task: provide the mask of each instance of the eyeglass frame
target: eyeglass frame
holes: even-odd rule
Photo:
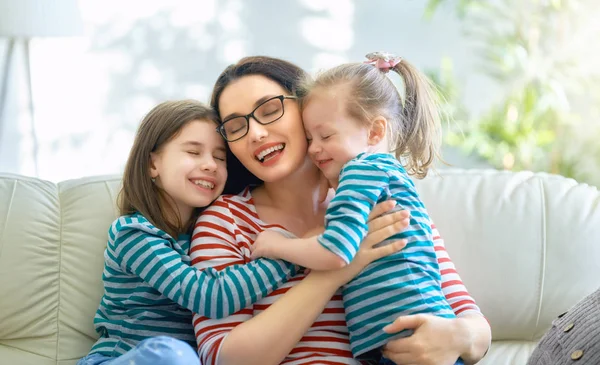
[[[248,134],[250,127],[250,120],[251,116],[258,124],[265,125],[271,124],[279,120],[284,116],[285,112],[284,100],[289,99],[293,100],[297,100],[299,97],[291,95],[287,96],[283,95],[278,95],[270,98],[264,101],[254,108],[251,113],[241,116],[234,116],[227,119],[217,126],[216,131],[228,142],[234,142],[240,140]],[[272,121],[265,123],[261,122],[254,114],[261,106],[275,99],[279,99],[281,103],[282,107],[282,112],[281,116]],[[229,140],[226,136],[226,132],[224,129],[224,125],[228,122],[237,118],[242,118],[246,119],[247,128],[245,133],[241,136],[233,140]]]

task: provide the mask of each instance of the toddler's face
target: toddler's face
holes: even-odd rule
[[[338,93],[327,91],[317,91],[313,92],[304,107],[302,112],[304,126],[309,143],[308,151],[311,159],[330,181],[337,181],[343,165],[361,153],[369,151],[369,127],[358,121],[353,119],[347,115],[344,92]]]

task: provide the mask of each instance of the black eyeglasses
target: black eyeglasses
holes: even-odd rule
[[[262,125],[266,125],[274,122],[280,119],[284,114],[284,99],[297,99],[297,96],[289,96],[279,95],[265,101],[259,105],[250,113],[244,116],[237,116],[224,120],[217,128],[217,130],[226,141],[231,142],[236,141],[244,137],[249,132],[249,120],[252,118]]]

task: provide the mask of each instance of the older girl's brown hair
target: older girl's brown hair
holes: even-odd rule
[[[155,226],[164,231],[176,239],[179,234],[189,231],[199,212],[193,215],[189,222],[182,222],[172,198],[162,189],[153,182],[150,175],[151,153],[160,151],[165,144],[177,136],[186,125],[192,121],[203,120],[214,122],[216,128],[217,118],[215,112],[209,107],[204,104],[194,100],[165,101],[152,109],[143,119],[139,127],[125,167],[122,187],[118,197],[118,204],[120,215],[127,215],[139,212]]]
[[[419,178],[425,177],[434,158],[439,156],[440,140],[440,120],[437,97],[433,87],[427,78],[407,61],[403,60],[391,69],[401,76],[404,87],[402,95],[388,77],[385,72],[370,64],[360,63],[351,63],[338,66],[321,73],[313,80],[307,77],[303,82],[299,93],[304,104],[310,101],[310,94],[317,89],[345,86],[349,88],[345,96],[348,116],[364,123],[369,123],[378,116],[384,116],[388,122],[388,134],[392,148],[397,159],[402,162],[408,173]]]

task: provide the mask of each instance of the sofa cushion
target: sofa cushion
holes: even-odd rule
[[[0,178],[0,264],[0,331],[0,358],[7,359],[4,353],[18,352],[24,356],[13,364],[41,364],[72,363],[88,351],[97,337],[92,324],[93,316],[102,294],[101,274],[103,265],[103,252],[106,245],[108,228],[117,215],[115,204],[120,182],[120,177],[98,177],[66,182],[57,185],[43,180],[4,174]]]

